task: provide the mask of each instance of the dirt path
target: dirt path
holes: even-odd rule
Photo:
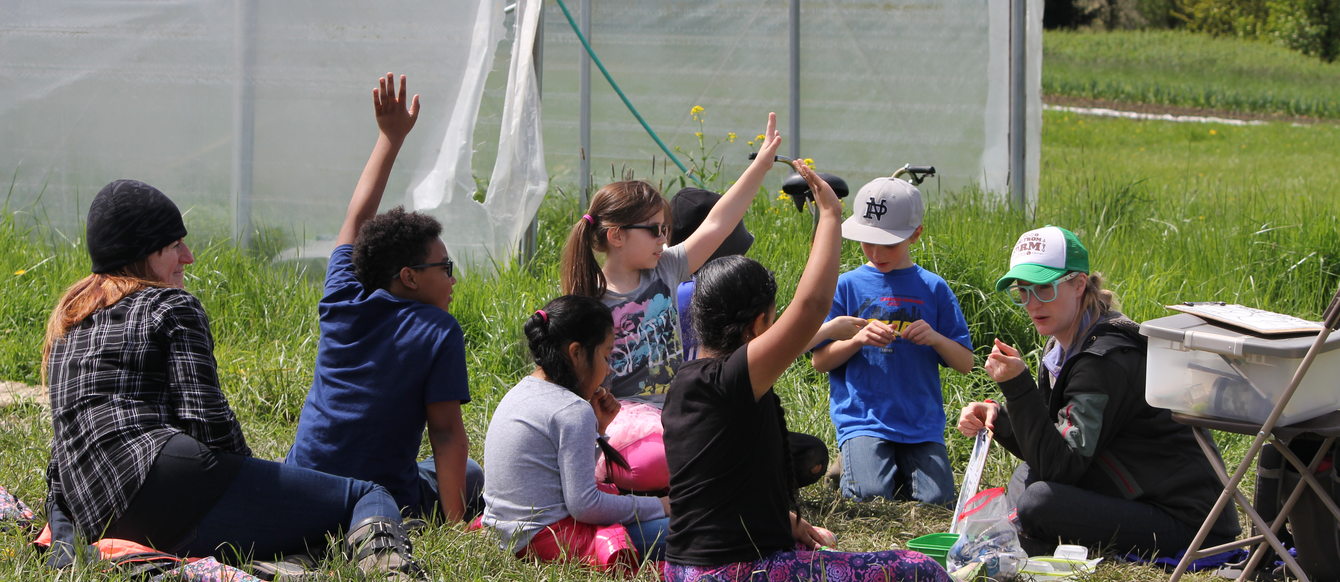
[[[36,402],[43,406],[49,406],[49,401],[45,386],[32,386],[17,382],[2,381],[0,385],[0,407],[13,405],[24,402]]]
[[[1282,122],[1307,125],[1322,123],[1336,123],[1336,121],[1316,118],[1275,114],[1244,113],[1235,111],[1153,104],[1123,102],[1057,95],[1043,95],[1043,102],[1047,105],[1070,107],[1099,108],[1150,114],[1183,116],[1212,117],[1250,121]]]

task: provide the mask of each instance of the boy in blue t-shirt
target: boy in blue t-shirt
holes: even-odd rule
[[[842,464],[841,486],[844,496],[864,501],[876,496],[894,499],[910,499],[929,504],[948,505],[954,501],[954,481],[943,440],[946,419],[939,373],[941,364],[966,374],[973,368],[973,355],[967,325],[956,298],[941,277],[916,265],[910,257],[910,246],[921,236],[924,207],[919,190],[900,178],[876,178],[861,189],[855,199],[854,215],[842,224],[842,237],[859,242],[868,263],[840,276],[829,317],[856,316],[869,322],[853,338],[825,343],[814,351],[812,363],[819,372],[830,372],[830,413],[837,432]]]
[[[417,118],[419,107],[417,94],[407,108],[406,78],[402,75],[397,95],[394,76],[387,74],[372,93],[379,137],[356,187],[331,256],[319,310],[320,335],[314,379],[302,410],[295,440],[286,463],[378,483],[388,489],[407,516],[426,517],[439,512],[450,523],[480,510],[483,474],[479,465],[468,459],[469,444],[460,409],[470,400],[462,329],[448,310],[456,280],[437,219],[398,208],[376,215],[396,155]],[[426,425],[432,458],[416,462]]]

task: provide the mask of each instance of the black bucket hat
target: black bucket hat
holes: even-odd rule
[[[673,227],[668,243],[673,246],[681,243],[694,233],[704,221],[710,211],[721,198],[719,194],[704,189],[689,187],[681,190],[674,195],[670,202]],[[754,238],[741,220],[708,260],[734,255],[744,255],[752,245]]]

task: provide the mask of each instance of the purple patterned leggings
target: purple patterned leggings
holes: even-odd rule
[[[861,553],[800,550],[779,552],[757,561],[732,563],[716,566],[690,566],[663,562],[662,573],[666,582],[791,582],[814,581],[839,582],[951,582],[946,571],[930,557],[918,552],[907,550],[893,550]]]

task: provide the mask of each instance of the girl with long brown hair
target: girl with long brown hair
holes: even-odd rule
[[[593,197],[586,213],[573,225],[563,252],[561,271],[563,293],[595,297],[611,309],[614,320],[615,340],[607,388],[624,406],[610,428],[611,443],[622,450],[632,469],[615,469],[612,482],[627,491],[662,492],[669,484],[657,419],[672,377],[683,359],[674,289],[705,263],[740,222],[774,161],[781,139],[776,127],[776,115],[770,112],[764,139],[756,158],[716,204],[695,232],[680,244],[665,248],[672,224],[667,200],[651,185],[641,181],[614,182],[601,188]],[[596,252],[604,255],[603,264],[597,260]]]

